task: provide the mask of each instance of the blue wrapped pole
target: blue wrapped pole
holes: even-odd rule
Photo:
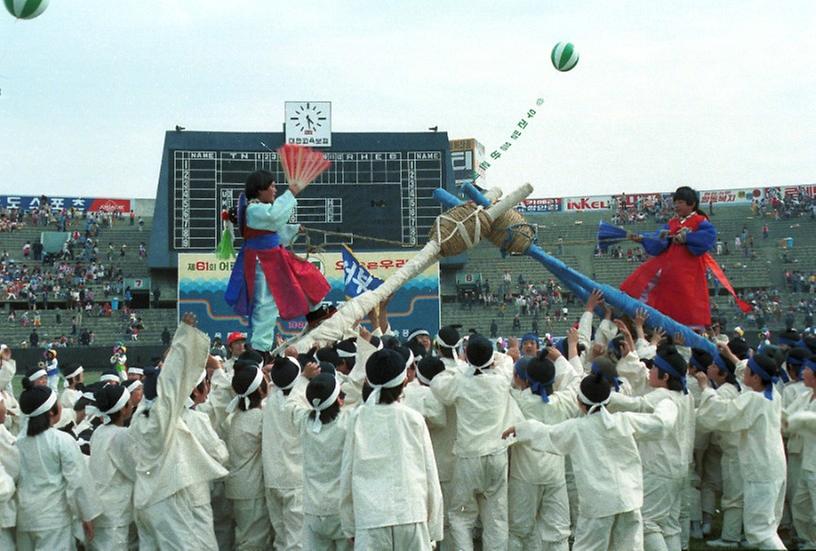
[[[716,346],[696,333],[690,328],[676,321],[655,309],[631,297],[618,289],[606,284],[599,283],[571,268],[560,260],[548,254],[538,245],[532,244],[526,253],[543,265],[583,301],[593,289],[598,289],[602,292],[607,303],[632,318],[636,316],[637,311],[643,308],[647,313],[648,325],[661,328],[671,335],[678,333],[683,337],[686,346],[705,350],[713,355],[717,353]],[[490,206],[490,201],[471,184],[464,184],[463,191],[470,199],[482,206]],[[448,208],[461,204],[462,200],[443,190],[439,189],[434,192],[434,197]]]

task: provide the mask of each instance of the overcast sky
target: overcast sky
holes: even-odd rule
[[[816,1],[621,1],[391,1],[291,2],[235,0],[55,0],[37,20],[18,21],[0,10],[0,194],[155,197],[164,133],[178,123],[192,130],[237,131],[279,131],[285,100],[332,100],[334,131],[422,131],[436,125],[452,138],[476,137],[491,151],[507,140],[518,118],[540,98],[546,101],[519,141],[488,171],[488,183],[509,188],[528,181],[535,185],[534,197],[668,190],[685,183],[702,189],[816,183]],[[548,57],[553,44],[562,40],[573,41],[582,58],[570,73],[555,72]]]

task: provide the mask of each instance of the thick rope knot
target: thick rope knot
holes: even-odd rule
[[[481,223],[479,217],[479,213],[485,209],[481,206],[479,206],[461,221],[443,213],[436,218],[436,240],[441,245],[447,242],[456,235],[459,235],[469,249],[481,240]],[[455,230],[450,232],[447,236],[442,237],[442,220],[448,221],[453,223]],[[475,219],[474,225],[475,235],[471,238],[466,224],[471,218]]]

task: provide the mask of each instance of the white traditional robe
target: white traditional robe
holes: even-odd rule
[[[89,522],[101,514],[101,506],[95,494],[87,463],[75,440],[67,433],[51,428],[35,436],[20,435],[16,443],[20,456],[21,468],[17,491],[17,538],[38,539],[40,534],[71,532],[73,518]],[[23,535],[27,531],[34,535]],[[72,546],[74,538],[69,538]]]
[[[597,413],[568,420],[555,425],[545,425],[534,420],[528,420],[516,425],[517,441],[545,452],[570,456],[574,471],[579,504],[579,514],[576,533],[576,548],[614,548],[643,549],[640,512],[643,500],[642,463],[635,439],[661,438],[675,422],[675,411],[667,409],[652,414],[626,413],[611,414],[603,408]]]
[[[356,545],[360,550],[367,539],[379,540],[382,532],[395,533],[393,529],[409,525],[417,525],[403,532],[400,528],[396,541],[391,542],[395,549],[430,550],[430,540],[439,541],[443,535],[442,499],[430,437],[424,420],[419,414],[397,402],[385,405],[381,404],[363,405],[355,410],[349,426],[342,459],[340,493],[341,499],[340,516],[345,536],[358,538]],[[416,541],[416,530],[427,530],[428,541]]]
[[[15,497],[16,487],[20,471],[20,459],[19,452],[15,444],[15,438],[4,425],[0,425],[0,470],[6,478],[2,485],[4,489],[0,493],[0,531],[0,548],[14,548],[10,544],[14,528],[16,524],[17,506]]]
[[[699,423],[706,428],[740,433],[740,448],[739,455],[744,487],[744,499],[743,520],[746,538],[751,547],[775,549],[785,549],[776,532],[783,513],[786,478],[785,454],[781,431],[782,400],[779,392],[773,390],[773,399],[769,400],[760,392],[747,390],[734,399],[726,399],[719,397],[713,388],[705,388],[702,393],[697,415]]]
[[[134,522],[133,507],[133,487],[136,476],[132,455],[132,444],[128,429],[111,424],[98,426],[91,438],[91,454],[89,460],[89,465],[95,484],[96,495],[102,508],[102,513],[94,522],[95,536],[91,544],[91,549],[106,550],[127,550],[130,525]]]
[[[207,549],[215,548],[213,528],[206,525],[207,511],[211,519],[210,495],[200,493],[201,484],[223,477],[228,473],[200,444],[181,416],[186,407],[186,401],[205,367],[209,351],[209,337],[202,332],[183,323],[178,327],[158,379],[157,397],[146,415],[146,405],[143,401],[133,418],[130,429],[134,443],[134,458],[137,474],[134,489],[134,504],[140,535],[140,548],[148,549],[193,545]]]

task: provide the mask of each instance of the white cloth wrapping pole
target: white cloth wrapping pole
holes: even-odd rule
[[[387,279],[377,289],[366,292],[344,303],[332,317],[324,321],[313,330],[304,332],[277,347],[272,351],[273,355],[282,354],[288,347],[308,339],[309,342],[332,342],[342,340],[346,330],[356,322],[365,318],[370,311],[410,280],[424,271],[439,258],[440,246],[437,241],[431,239],[414,257]],[[533,187],[528,183],[508,194],[500,201],[485,210],[491,220],[495,220],[532,193]],[[482,226],[481,231],[482,237],[490,232],[491,228]]]

